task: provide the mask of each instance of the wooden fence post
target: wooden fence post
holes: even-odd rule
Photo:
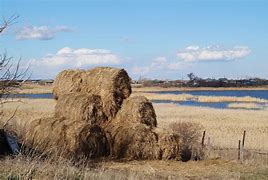
[[[238,145],[238,160],[240,160],[240,150],[241,144],[241,140],[239,140]]]
[[[203,133],[202,140],[202,144],[201,142],[203,148],[204,146],[204,144],[206,131],[204,131]]]
[[[246,130],[244,130],[242,143],[243,148],[244,148],[245,142]]]

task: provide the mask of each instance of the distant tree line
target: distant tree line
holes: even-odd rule
[[[256,78],[238,79],[218,78],[219,79],[213,78],[206,78],[204,79],[197,76],[193,73],[190,73],[186,76],[190,79],[188,80],[160,80],[154,79],[156,80],[144,79],[140,79],[137,81],[132,82],[135,84],[139,84],[144,87],[157,87],[155,86],[162,87],[255,87],[264,86],[268,85],[268,80],[266,79]]]

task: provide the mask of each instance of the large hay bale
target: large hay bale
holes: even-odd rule
[[[100,96],[90,94],[82,93],[70,93],[60,96],[55,107],[55,117],[62,117],[75,121],[84,121],[89,123],[90,124],[100,124],[106,121],[107,119],[106,115],[103,112],[103,105]]]
[[[110,122],[104,129],[107,134],[108,140],[110,144],[111,156],[116,158],[135,159],[159,159],[158,147],[157,142],[157,136],[154,132],[150,131],[149,127],[143,124],[135,123],[122,123],[115,124]]]
[[[130,97],[128,98],[124,101],[122,106],[117,115],[117,118],[126,120],[127,121],[142,123],[152,127],[156,127],[157,125],[157,123],[155,111],[152,104],[146,97],[142,96],[133,96],[135,97]]]
[[[96,125],[92,126],[86,122],[80,121],[72,121],[61,118],[50,117],[36,120],[30,123],[30,124],[26,131],[25,135],[22,135],[22,140],[25,145],[37,151],[45,154],[52,155],[60,156],[74,159],[82,157],[91,158],[95,158],[107,155],[109,154],[109,149],[106,136],[100,127]]]
[[[115,122],[110,122],[104,126],[104,129],[110,145],[111,155],[116,158],[137,159],[162,159],[167,160],[171,159],[180,160],[180,140],[178,136],[174,134],[166,132],[164,130],[156,128],[151,128],[145,124],[124,122],[120,121]]]
[[[161,159],[167,159],[165,160],[172,159],[181,160],[181,144],[179,136],[175,134],[162,129],[157,128],[153,130],[157,135],[158,137],[158,142],[160,154]]]
[[[81,90],[82,76],[82,72],[84,72],[85,71],[77,70],[64,70],[58,74],[54,82],[53,93],[53,97],[56,99],[58,99],[60,95],[67,93],[74,92],[80,92]]]
[[[130,96],[131,92],[131,81],[127,73],[124,69],[120,69],[107,67],[97,67],[86,71],[80,70],[66,70],[61,72],[56,78],[54,83],[53,94],[55,99],[58,99],[61,95],[72,92],[84,92],[94,94],[100,96],[103,102],[104,110],[105,114],[109,117],[114,117],[118,110],[121,106],[123,100]]]

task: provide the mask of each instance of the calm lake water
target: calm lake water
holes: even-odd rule
[[[162,91],[156,92],[152,92],[150,93],[169,94],[184,94],[182,93],[189,94],[199,96],[231,96],[242,97],[249,96],[257,98],[266,99],[268,100],[268,90],[226,90],[224,91],[172,91],[166,92]],[[216,102],[208,103],[191,101],[177,102],[166,100],[155,100],[152,102],[159,103],[174,103],[178,105],[193,106],[209,107],[214,108],[223,109],[228,108],[228,106],[229,102]],[[52,99],[53,97],[52,93],[47,93],[45,94],[15,94],[11,96],[14,98],[21,98],[40,99]],[[259,105],[263,106],[265,105],[260,103]]]
[[[214,91],[207,91],[201,90],[203,91],[173,91],[165,92],[167,91],[152,92],[150,93],[169,94],[177,94],[175,95],[184,94],[189,94],[197,96],[228,96],[243,97],[248,96],[257,98],[266,99],[268,100],[268,90],[234,90]],[[202,102],[190,101],[178,102],[170,101],[166,100],[166,101],[161,100],[157,100],[152,102],[159,103],[174,103],[178,105],[193,106],[209,107],[213,108],[222,109],[228,108],[229,102]],[[266,104],[260,103],[259,104],[259,105],[264,107],[265,105]]]
[[[231,96],[242,97],[249,96],[257,98],[266,99],[268,99],[268,90],[224,90],[222,91],[172,91],[166,92],[162,91],[156,92],[152,92],[150,93],[168,94],[189,94],[199,96]]]

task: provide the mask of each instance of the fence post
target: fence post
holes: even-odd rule
[[[240,152],[241,144],[241,140],[239,140],[238,145],[238,160],[240,160]]]
[[[240,161],[243,162],[244,156],[244,149],[243,144],[241,144],[240,151]]]
[[[204,131],[203,133],[202,140],[202,144],[201,142],[203,148],[204,146],[204,144],[206,131]]]
[[[242,145],[244,149],[245,142],[246,130],[244,130],[243,135]]]

